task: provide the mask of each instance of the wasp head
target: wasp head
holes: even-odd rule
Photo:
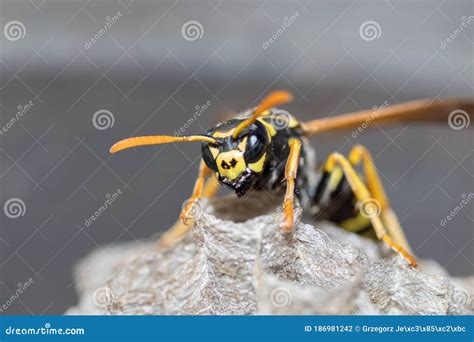
[[[265,97],[256,108],[252,110],[251,115],[244,119],[234,119],[226,122],[208,131],[206,135],[169,136],[164,135],[135,137],[124,139],[114,144],[110,149],[111,154],[122,150],[140,146],[172,143],[177,142],[191,142],[198,141],[203,142],[202,149],[202,157],[207,166],[214,172],[221,183],[233,189],[239,197],[244,195],[255,183],[264,170],[270,150],[271,140],[270,135],[265,126],[258,118],[271,108],[277,105],[291,101],[293,95],[284,91],[274,91]]]
[[[202,144],[202,156],[205,163],[211,170],[215,172],[219,182],[233,189],[238,196],[244,195],[252,186],[261,174],[266,164],[269,145],[269,135],[265,127],[261,122],[257,121],[245,128],[236,136],[234,136],[235,128],[242,120],[235,119],[222,124],[211,130],[206,134],[215,138],[217,142],[216,144],[206,142]]]

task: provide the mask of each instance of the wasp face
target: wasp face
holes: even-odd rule
[[[261,122],[257,121],[242,131],[240,135],[236,138],[232,138],[232,133],[241,120],[232,120],[223,124],[208,132],[207,134],[212,136],[217,140],[218,144],[206,143],[202,144],[202,156],[204,161],[209,168],[215,172],[219,182],[233,189],[239,197],[244,195],[255,182],[263,171],[266,162],[269,143],[269,135],[265,127]]]

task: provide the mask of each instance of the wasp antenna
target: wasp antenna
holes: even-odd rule
[[[190,142],[197,141],[206,142],[214,144],[218,144],[218,141],[213,137],[206,135],[193,135],[177,137],[175,136],[167,136],[163,135],[161,136],[145,136],[128,138],[117,142],[110,149],[110,153],[115,153],[120,151],[126,149],[139,146],[149,145],[164,144],[178,142]]]
[[[233,133],[232,138],[236,139],[242,131],[244,129],[254,123],[257,119],[260,116],[267,110],[275,106],[290,102],[293,98],[292,94],[286,91],[280,91],[275,91],[267,95],[260,103],[253,112],[252,117],[240,123],[236,128]]]

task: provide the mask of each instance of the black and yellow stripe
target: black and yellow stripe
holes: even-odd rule
[[[349,187],[346,179],[340,167],[336,167],[330,172],[324,171],[317,187],[313,203],[319,207],[318,213],[316,214],[318,219],[331,221],[348,231],[359,234],[366,237],[373,238],[377,238],[371,224],[370,219],[362,215],[357,205],[357,201]]]

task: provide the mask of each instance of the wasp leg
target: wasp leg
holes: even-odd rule
[[[394,239],[396,243],[403,247],[407,251],[412,254],[412,251],[396,215],[391,206],[381,181],[376,167],[369,151],[363,145],[356,145],[350,152],[348,157],[350,161],[354,166],[358,166],[362,161],[367,186],[369,190],[373,195],[374,199],[380,204],[381,216],[389,235]]]
[[[190,230],[192,226],[194,219],[189,219],[188,225],[184,224],[179,218],[175,223],[170,229],[161,236],[158,242],[158,248],[168,248],[173,245],[184,237]],[[214,196],[217,192],[219,188],[219,183],[215,177],[211,177],[207,179],[204,185],[202,193],[202,197],[206,197],[209,198]]]
[[[207,167],[203,160],[201,162],[199,168],[198,176],[195,182],[193,192],[191,196],[185,203],[182,209],[181,213],[179,217],[184,224],[188,224],[188,217],[194,205],[197,201],[202,196],[205,179],[211,174],[211,170]]]
[[[282,228],[285,232],[289,232],[293,228],[294,214],[294,206],[293,208],[295,185],[295,180],[298,166],[301,147],[301,141],[297,139],[290,139],[289,142],[290,150],[287,161],[285,169],[286,189],[283,205],[283,214],[284,216],[282,224]]]
[[[371,194],[363,181],[354,169],[349,160],[339,153],[332,153],[329,157],[325,165],[325,171],[330,172],[337,166],[341,167],[354,195],[359,202],[363,204],[371,201],[372,199]],[[393,240],[388,234],[381,218],[379,214],[375,215],[368,215],[378,239],[383,241],[389,247],[400,254],[411,266],[416,267],[417,264],[415,258],[400,245]]]

